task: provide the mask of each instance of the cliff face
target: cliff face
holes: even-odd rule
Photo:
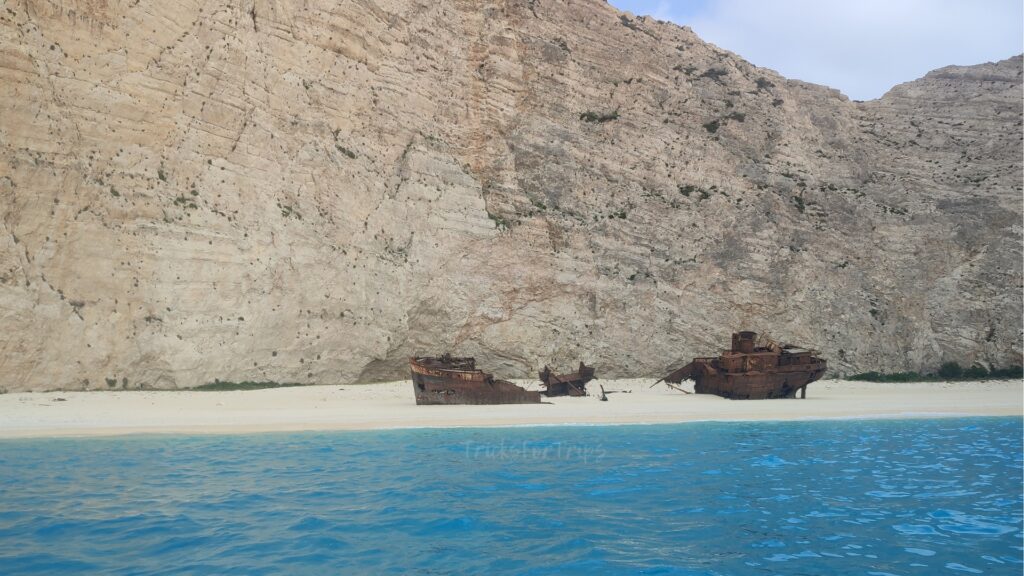
[[[451,351],[473,356],[502,377],[531,375],[544,364],[595,363],[601,376],[658,375],[676,360],[717,351],[735,328],[753,329],[822,349],[836,372],[918,369],[947,361],[1017,364],[1021,356],[1021,57],[975,67],[941,69],[868,103],[853,103],[834,90],[783,78],[703,42],[686,28],[622,14],[598,0],[413,0],[185,2],[28,1],[3,7],[0,28],[0,388],[18,389],[192,386],[217,379],[333,383],[404,377],[409,354]]]

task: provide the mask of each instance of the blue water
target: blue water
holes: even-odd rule
[[[244,436],[159,436],[110,439],[58,439],[0,442],[0,574],[84,573],[145,574],[755,574],[861,575],[1022,574],[1022,421],[1019,417],[933,420],[790,423],[702,423],[663,426],[569,427],[276,434]]]

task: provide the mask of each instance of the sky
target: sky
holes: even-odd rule
[[[639,15],[648,15],[691,27],[702,39],[735,53],[754,64],[774,70],[787,77],[830,86],[858,101],[879,98],[894,85],[923,77],[928,71],[952,64],[967,65],[1000,60],[1024,52],[1024,3],[1020,0],[608,0],[614,7]]]

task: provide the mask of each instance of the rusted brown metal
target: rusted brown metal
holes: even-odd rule
[[[695,358],[692,362],[658,380],[677,385],[686,379],[694,379],[694,391],[699,394],[713,394],[732,399],[794,398],[798,391],[805,399],[807,385],[821,378],[827,368],[826,360],[817,356],[818,352],[789,345],[783,345],[763,336],[759,339],[757,333],[744,331],[732,334],[732,348],[718,357]]]
[[[546,390],[541,393],[548,397],[561,396],[587,396],[585,385],[594,378],[595,371],[593,367],[586,366],[581,360],[577,372],[560,375],[554,375],[547,365],[538,375]]]
[[[540,392],[526,390],[508,381],[494,379],[492,375],[476,368],[474,358],[459,358],[446,354],[439,357],[410,357],[411,375],[417,405],[456,404],[498,404],[539,403],[541,399]]]

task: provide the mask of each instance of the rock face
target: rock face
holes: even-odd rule
[[[471,356],[500,377],[533,376],[539,367],[595,363],[602,377],[658,375],[677,360],[719,351],[735,328],[820,347],[835,373],[932,368],[941,362],[1019,364],[1022,350],[1021,57],[974,67],[945,67],[865,104],[852,102],[835,90],[787,79],[701,41],[690,29],[618,12],[600,0],[436,0],[133,2],[28,0],[3,6],[0,20],[0,389],[187,387],[219,379],[336,383],[406,377],[408,355],[449,351]]]

